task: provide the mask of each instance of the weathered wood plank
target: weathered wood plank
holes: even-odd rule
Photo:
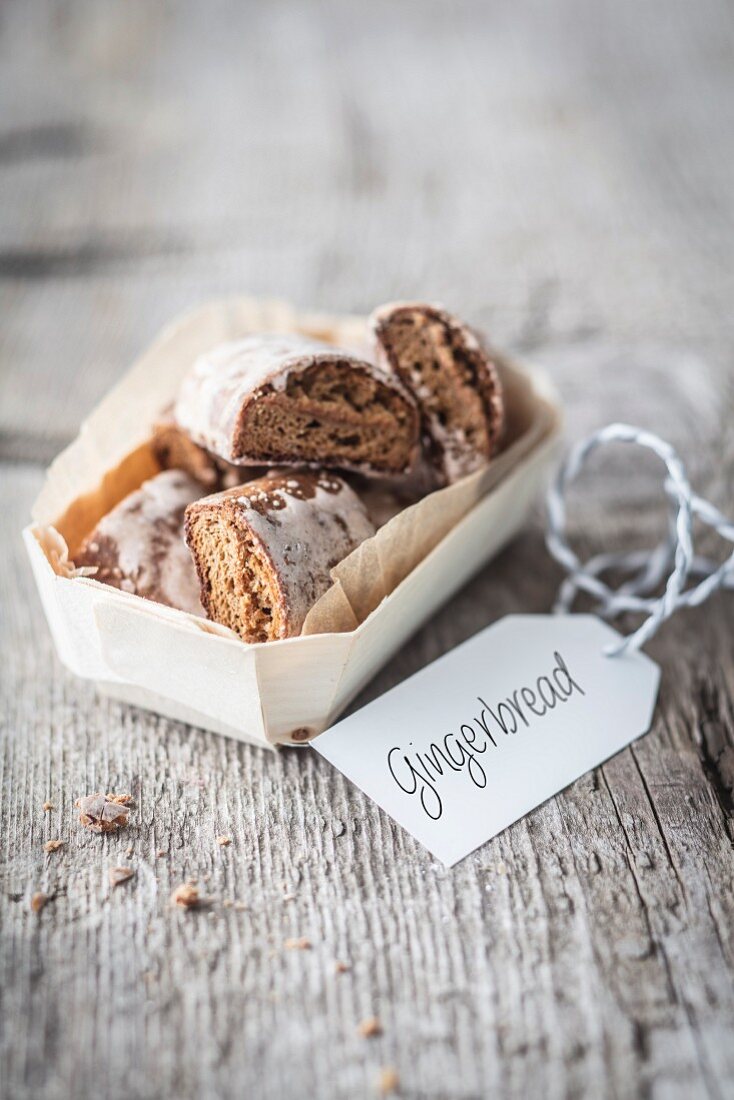
[[[62,442],[157,330],[176,313],[214,295],[246,292],[287,296],[303,306],[358,311],[396,294],[442,297],[488,327],[500,344],[529,348],[603,332],[620,341],[655,341],[691,349],[722,368],[731,343],[731,249],[734,202],[731,112],[734,36],[729,15],[713,0],[698,5],[695,15],[683,0],[626,12],[610,1],[585,18],[575,0],[518,15],[514,3],[423,4],[419,20],[408,3],[257,6],[223,2],[213,20],[197,4],[100,6],[79,1],[58,9],[39,4],[6,5],[0,48],[0,96],[7,105],[0,130],[0,284],[5,317],[0,340],[0,426],[6,455],[23,458],[37,433]]]
[[[727,1032],[734,1024],[730,773],[703,768],[696,731],[724,722],[720,755],[732,754],[729,713],[734,668],[718,647],[726,626],[724,599],[687,619],[695,647],[673,623],[655,648],[666,669],[657,720],[651,735],[447,872],[318,757],[297,750],[275,757],[101,699],[57,666],[15,534],[40,475],[17,466],[3,480],[7,571],[2,576],[4,677],[9,708],[2,743],[2,860],[5,872],[1,987],[6,1021],[5,1067],[17,1096],[56,1096],[72,1080],[81,1096],[102,1090],[105,1095],[351,1095],[371,1092],[380,1064],[396,1064],[410,1094],[470,1097],[497,1091],[504,1095],[725,1095],[734,1077]],[[548,604],[554,582],[550,570],[524,590],[524,565],[542,560],[538,536],[530,531],[422,631],[408,651],[367,692],[378,692],[499,613]],[[133,826],[118,838],[95,838],[77,826],[73,798],[97,786],[133,790]],[[215,900],[210,912],[178,913],[167,904],[171,888],[189,875]],[[110,896],[106,869],[115,862],[134,865],[137,876]],[[355,1036],[358,1022],[375,1011],[384,1022],[384,1037],[368,1042]],[[39,916],[28,910],[35,889],[57,894]],[[287,936],[309,936],[311,952],[284,951]],[[42,843],[54,835],[66,841],[61,852],[44,857]],[[350,973],[334,975],[337,958],[351,963]],[[233,845],[220,849],[214,837],[231,834]],[[224,899],[243,901],[248,909],[223,908]],[[44,815],[45,797],[57,808]]]
[[[734,733],[730,595],[668,625],[650,649],[665,671],[653,732],[447,872],[362,795],[308,750],[272,756],[102,699],[58,666],[18,538],[45,463],[161,324],[181,309],[221,293],[281,294],[304,306],[358,311],[396,294],[441,297],[550,370],[562,393],[574,438],[614,416],[656,428],[681,447],[697,487],[731,513],[734,446],[731,410],[734,42],[731,15],[720,3],[595,4],[421,4],[257,4],[105,5],[5,4],[0,25],[0,300],[0,458],[1,553],[0,906],[1,1079],[13,1098],[205,1096],[373,1096],[380,1065],[395,1065],[407,1096],[469,1098],[484,1096],[725,1097],[734,1091]],[[370,699],[506,612],[548,610],[557,582],[536,523],[412,640],[357,701]],[[662,522],[660,468],[636,455],[607,456],[575,490],[570,529],[582,548],[651,543]],[[119,837],[94,837],[77,826],[73,799],[99,787],[133,792],[132,827]],[[189,875],[214,899],[209,911],[184,913],[169,908],[169,891]],[[108,866],[130,862],[137,876],[110,893]],[[356,1024],[374,1012],[384,1021],[381,1038],[360,1039]],[[39,915],[28,910],[36,889],[56,895]],[[311,951],[285,951],[290,936],[309,936]],[[66,843],[51,856],[41,846],[54,836]]]

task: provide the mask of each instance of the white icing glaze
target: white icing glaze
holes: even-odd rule
[[[374,534],[375,529],[361,501],[346,483],[331,474],[313,475],[308,479],[316,484],[314,496],[304,499],[297,495],[301,483],[295,479],[286,482],[284,489],[267,488],[267,478],[245,487],[236,500],[240,512],[240,521],[249,531],[269,559],[279,580],[289,636],[299,633],[308,612],[315,602],[331,585],[330,570],[364,540]],[[256,506],[265,504],[275,495],[282,507],[268,508],[264,513]]]
[[[195,441],[224,460],[242,465],[262,463],[262,457],[246,456],[235,459],[233,451],[235,428],[240,412],[246,402],[256,397],[265,386],[282,392],[290,374],[303,372],[317,362],[349,361],[367,371],[381,382],[410,400],[400,380],[390,371],[385,371],[365,359],[358,359],[350,351],[295,333],[266,333],[248,336],[238,341],[222,344],[197,359],[183,381],[175,407],[175,419]]]
[[[125,591],[146,595],[155,590],[160,591],[161,602],[194,614],[203,615],[199,594],[199,585],[192,559],[183,539],[183,511],[188,504],[201,496],[201,486],[182,471],[172,470],[160,473],[129,495],[101,520],[87,546],[94,555],[99,549],[99,539],[110,539],[117,549],[116,586]]]

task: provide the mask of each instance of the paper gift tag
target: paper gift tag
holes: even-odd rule
[[[610,658],[603,649],[621,636],[593,615],[544,616],[514,615],[500,620],[315,739],[313,747],[450,867],[487,840],[646,732],[651,722],[659,683],[659,667],[640,652]]]

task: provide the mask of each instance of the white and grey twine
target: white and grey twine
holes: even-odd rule
[[[604,650],[611,656],[638,649],[651,639],[663,622],[679,609],[699,605],[720,587],[734,587],[734,551],[721,565],[693,554],[693,516],[714,529],[727,541],[734,543],[734,525],[711,504],[692,493],[685,467],[673,447],[653,433],[623,423],[613,423],[591,435],[573,448],[556,475],[547,495],[548,531],[546,541],[549,552],[567,573],[553,610],[557,613],[569,613],[578,592],[583,591],[598,601],[595,611],[603,619],[611,619],[624,612],[646,613],[647,617],[635,631]],[[600,554],[583,563],[567,543],[565,494],[592,452],[609,443],[633,444],[650,450],[662,460],[667,470],[665,489],[670,507],[667,537],[654,549]],[[629,579],[615,590],[600,578],[609,569],[629,574]],[[668,574],[662,595],[652,595]],[[690,576],[703,577],[697,584],[686,587]]]

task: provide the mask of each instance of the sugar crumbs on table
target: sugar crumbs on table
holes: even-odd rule
[[[136,874],[133,868],[122,866],[116,866],[109,869],[109,879],[111,887],[115,887],[123,883],[131,878]]]
[[[227,835],[221,835],[216,837],[217,844],[223,847],[231,844],[231,837]]]
[[[382,1034],[382,1027],[378,1017],[368,1017],[359,1024],[358,1031],[359,1035],[364,1038],[369,1038],[376,1037]]]
[[[58,850],[62,847],[64,842],[59,839],[51,839],[43,845],[43,850],[47,853],[51,853]]]
[[[207,905],[207,900],[200,895],[198,888],[195,884],[188,882],[180,885],[175,889],[171,895],[171,904],[186,909],[194,909],[203,907]]]
[[[30,907],[34,913],[39,913],[44,907],[49,899],[48,895],[42,892],[36,892],[31,896]]]
[[[76,800],[75,805],[80,811],[80,823],[91,831],[102,833],[113,832],[128,825],[129,809],[128,805],[131,800],[129,795],[113,795],[98,792]]]
[[[54,805],[51,801],[47,800],[43,802],[42,808],[44,812],[49,812],[55,809]]]
[[[377,1084],[380,1095],[385,1096],[389,1095],[398,1091],[400,1083],[397,1071],[392,1067],[383,1067],[380,1071]]]
[[[284,947],[288,950],[309,950],[313,947],[311,941],[305,937],[298,937],[296,938],[289,938],[284,941]]]

